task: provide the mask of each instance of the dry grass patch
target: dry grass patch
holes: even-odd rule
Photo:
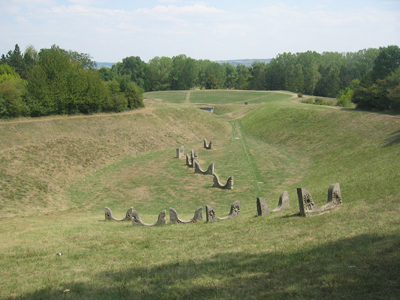
[[[77,207],[66,198],[65,191],[73,182],[84,180],[85,176],[121,159],[160,149],[165,149],[175,145],[179,145],[200,139],[205,136],[212,137],[228,129],[225,125],[203,112],[192,108],[161,108],[151,110],[141,110],[144,113],[107,115],[92,117],[44,119],[40,121],[7,123],[0,124],[0,130],[5,133],[0,136],[0,207],[3,217],[40,214]]]

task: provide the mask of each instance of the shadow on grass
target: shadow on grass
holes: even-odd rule
[[[70,282],[62,285],[70,287],[70,293],[54,288],[43,289],[19,299],[191,299],[398,299],[400,292],[400,235],[377,236],[373,235],[363,235],[327,243],[298,252],[263,252],[256,254],[237,252],[220,253],[208,259],[177,261],[152,267],[130,267],[117,271],[105,271],[94,275],[90,282]]]
[[[387,145],[386,143],[385,147],[389,147],[400,143],[400,129],[399,131],[393,132],[390,137],[385,141],[387,141]]]

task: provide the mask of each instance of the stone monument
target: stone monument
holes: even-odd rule
[[[184,221],[180,219],[179,218],[177,213],[175,209],[173,208],[169,208],[170,220],[171,223],[177,224],[177,223],[181,224],[185,224],[194,223],[198,221],[202,220],[202,207],[200,207],[195,210],[194,217],[188,221]]]
[[[133,208],[131,207],[127,210],[125,218],[121,219],[117,219],[113,217],[111,209],[107,207],[105,207],[105,220],[125,221],[130,221],[132,217]]]
[[[205,175],[210,174],[210,175],[214,174],[214,163],[210,164],[207,170],[205,171],[202,170],[198,162],[194,162],[195,173],[199,173]]]
[[[329,211],[341,208],[343,204],[341,194],[340,187],[339,183],[335,183],[330,186],[328,190],[328,198],[327,202],[323,207],[319,207],[315,204],[311,194],[307,189],[303,188],[297,188],[298,199],[299,203],[299,215],[306,217],[325,213]]]
[[[166,211],[164,210],[159,214],[157,222],[156,222],[153,224],[147,224],[142,221],[138,212],[134,210],[133,209],[132,216],[132,225],[139,226],[150,226],[165,225],[167,224],[166,219]]]
[[[219,178],[217,174],[213,173],[213,186],[216,187],[223,189],[233,189],[233,176],[229,177],[226,184],[224,185],[221,183]]]
[[[207,141],[208,140],[204,139],[204,148],[207,149],[211,150],[213,146],[213,144],[211,140],[208,144]]]
[[[218,218],[216,215],[215,211],[210,206],[206,205],[206,214],[207,222],[211,222],[225,220],[230,219],[235,217],[240,216],[240,203],[239,201],[235,201],[231,206],[230,212],[228,216],[222,218]]]

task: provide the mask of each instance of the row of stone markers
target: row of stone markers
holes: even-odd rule
[[[311,193],[307,190],[303,188],[298,188],[297,190],[299,205],[299,216],[302,216],[306,217],[325,213],[342,207],[343,203],[339,183],[335,183],[330,186],[328,190],[328,199],[326,204],[319,208],[314,202]],[[105,220],[126,221],[131,220],[133,225],[142,226],[146,226],[167,225],[165,209],[160,213],[156,222],[152,224],[147,224],[142,221],[138,212],[132,209],[132,207],[127,210],[125,218],[121,219],[117,219],[113,217],[111,209],[105,206]],[[277,208],[271,211],[263,198],[257,198],[257,213],[259,217],[273,212],[277,212],[289,208],[289,197],[287,191],[286,191],[280,195],[280,196]],[[229,219],[240,216],[240,202],[236,201],[231,206],[230,212],[228,216],[220,218],[217,217],[215,212],[211,206],[206,205],[206,214],[207,222],[211,222]],[[174,208],[169,208],[170,222],[174,224],[188,224],[203,220],[202,211],[202,206],[196,209],[193,218],[187,221],[181,220]]]
[[[152,224],[147,224],[142,221],[138,212],[132,209],[133,207],[129,208],[126,213],[125,218],[121,219],[117,219],[113,217],[111,209],[105,206],[105,220],[123,221],[127,221],[131,220],[133,225],[140,226],[148,226],[165,225],[167,224],[166,217],[166,210],[164,210],[160,213],[156,222]],[[228,216],[220,218],[217,217],[215,211],[210,206],[206,205],[206,214],[207,222],[211,222],[229,219],[236,217],[240,215],[240,202],[236,200],[231,206],[230,212]],[[178,216],[177,211],[173,208],[169,208],[170,222],[174,224],[188,224],[197,222],[203,220],[203,207],[200,207],[195,210],[194,217],[187,221],[181,220]]]
[[[311,194],[307,189],[301,188],[297,188],[297,192],[299,205],[299,211],[298,215],[306,217],[321,214],[340,208],[343,205],[339,183],[335,183],[330,186],[328,190],[328,199],[326,204],[319,208],[314,202]],[[166,211],[164,210],[160,213],[156,222],[152,224],[147,224],[142,221],[138,212],[131,207],[127,210],[125,218],[121,219],[117,219],[113,217],[111,209],[105,207],[105,220],[126,221],[131,220],[133,225],[142,226],[150,226],[163,225],[167,224],[166,217]],[[202,170],[198,162],[198,153],[191,149],[191,154],[186,156],[186,164],[190,167],[195,167],[195,173],[214,175],[214,186],[224,189],[233,189],[233,177],[230,177],[225,185],[221,183],[218,176],[214,172],[214,163],[211,164],[206,171]],[[271,211],[263,198],[257,198],[257,215],[262,216],[273,212],[277,212],[289,208],[289,196],[287,190],[280,195],[277,208]],[[240,215],[240,203],[237,201],[231,205],[230,213],[226,217],[218,218],[215,212],[210,206],[206,205],[206,214],[207,222],[211,222],[229,219],[236,217]],[[199,206],[196,210],[193,218],[186,221],[180,219],[174,208],[169,208],[170,222],[174,224],[188,224],[203,220],[202,212],[203,208]],[[177,159],[184,156],[184,146],[176,150]],[[212,149],[212,142],[208,143],[206,139],[204,141],[204,148],[208,149]]]
[[[299,216],[303,216],[306,217],[325,213],[326,212],[340,208],[341,208],[343,203],[341,194],[340,185],[339,183],[335,183],[330,186],[328,190],[328,196],[327,203],[321,207],[318,207],[314,202],[311,193],[307,189],[303,188],[297,188],[298,199],[299,205]],[[262,216],[268,214],[272,212],[277,212],[287,208],[289,208],[289,196],[287,191],[286,191],[280,195],[280,196],[277,208],[271,211],[263,198],[257,198],[257,210],[258,216]]]
[[[223,189],[233,189],[233,176],[229,177],[226,184],[221,183],[221,182],[218,176],[214,171],[214,163],[210,164],[206,171],[202,170],[198,161],[198,152],[196,152],[192,149],[190,153],[190,155],[186,153],[186,164],[187,166],[195,169],[195,173],[199,173],[205,175],[213,175],[213,186],[216,187]],[[184,153],[184,148],[182,145],[180,149],[176,149],[177,157],[178,158],[185,156]],[[204,139],[204,148],[208,149],[212,149],[213,145],[211,140],[208,144],[206,139]]]

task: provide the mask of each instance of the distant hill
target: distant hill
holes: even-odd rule
[[[270,59],[240,59],[236,60],[220,60],[214,61],[221,64],[226,63],[232,64],[233,66],[237,66],[238,64],[242,64],[246,66],[250,66],[254,63],[252,62],[263,62],[268,63],[272,60]],[[101,69],[99,68],[103,67],[110,68],[117,63],[107,62],[96,62],[97,64],[97,68]]]
[[[96,62],[97,66],[97,68],[101,69],[99,68],[103,67],[110,68],[115,64],[117,63],[105,62]]]
[[[270,59],[239,59],[237,60],[222,60],[214,61],[221,64],[226,63],[233,64],[231,65],[237,66],[238,64],[242,64],[246,66],[250,66],[255,62],[263,62],[268,63],[272,60]]]

